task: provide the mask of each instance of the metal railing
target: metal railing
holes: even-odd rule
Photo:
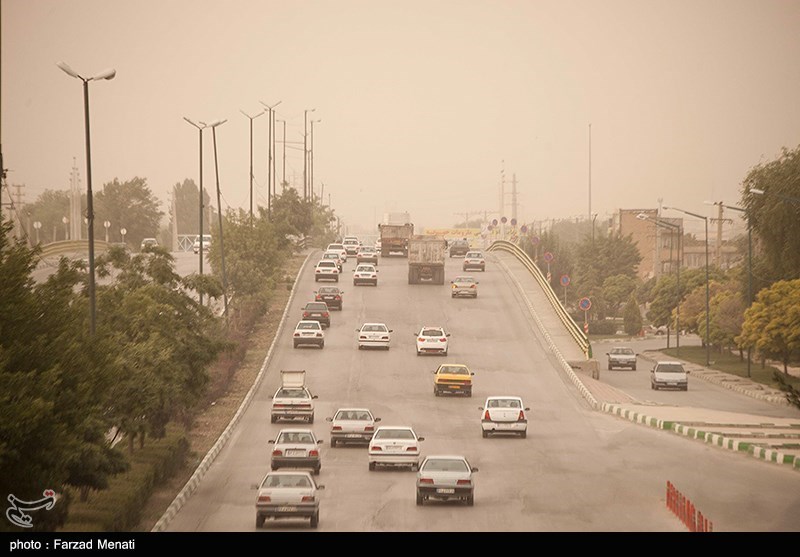
[[[547,280],[526,252],[513,243],[505,240],[496,240],[489,247],[487,251],[503,251],[511,254],[515,257],[525,266],[535,279],[550,302],[565,327],[587,358],[592,358],[592,348],[586,335],[569,314]]]

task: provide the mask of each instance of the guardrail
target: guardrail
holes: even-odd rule
[[[84,252],[88,253],[88,240],[84,239],[82,240],[70,240],[53,242],[43,245],[40,254],[41,259],[58,255],[65,255],[80,252]],[[94,240],[95,252],[101,252],[106,250],[108,245],[104,240]]]
[[[584,353],[587,358],[592,358],[592,350],[587,336],[571,317],[566,310],[558,297],[539,269],[531,259],[526,252],[513,243],[505,240],[496,240],[489,247],[487,251],[504,251],[513,255],[524,265],[533,276],[542,289],[567,330]]]

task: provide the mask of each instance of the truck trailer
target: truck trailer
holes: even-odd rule
[[[379,224],[379,230],[381,242],[381,255],[385,257],[390,255],[390,253],[402,253],[402,257],[408,257],[409,240],[413,235],[414,225],[409,222],[404,224]]]
[[[430,235],[414,235],[409,242],[409,261],[408,284],[431,284],[444,285],[445,256],[447,252],[447,243],[442,237]]]

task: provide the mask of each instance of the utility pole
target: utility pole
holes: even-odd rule
[[[511,191],[512,199],[512,209],[511,218],[516,221],[517,217],[517,182],[516,175],[515,172],[512,176],[512,193]]]
[[[469,215],[476,213],[474,212],[467,211],[467,212],[458,213],[454,213],[454,215],[459,216],[463,216],[464,218],[464,229],[468,228],[469,219]]]
[[[17,237],[21,238],[25,236],[23,224],[21,218],[21,212],[23,207],[22,198],[25,194],[20,190],[25,186],[21,184],[16,184],[12,186],[16,189],[16,191],[13,196],[16,197],[15,205],[15,211],[17,218],[17,223],[16,227],[17,231]]]
[[[81,200],[82,192],[80,182],[79,169],[77,168],[75,156],[73,159],[73,165],[70,176],[70,212],[69,216],[70,220],[70,237],[74,239],[82,239],[82,230],[81,223],[82,223],[81,212],[82,207]]]
[[[717,233],[715,249],[715,263],[716,267],[721,269],[722,265],[722,245],[723,223],[728,223],[732,224],[732,219],[723,218],[723,214],[724,208],[721,202],[718,206],[718,218],[710,218],[710,222],[716,222],[717,226]]]

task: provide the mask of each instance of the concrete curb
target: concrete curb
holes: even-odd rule
[[[169,523],[175,516],[190,497],[219,453],[226,444],[238,422],[249,406],[266,372],[276,344],[283,330],[289,310],[292,305],[297,289],[297,283],[311,255],[312,251],[306,257],[293,283],[292,290],[286,305],[277,330],[260,370],[251,387],[230,422],[214,444],[209,450],[189,480],[151,530],[153,532],[164,531]]]

